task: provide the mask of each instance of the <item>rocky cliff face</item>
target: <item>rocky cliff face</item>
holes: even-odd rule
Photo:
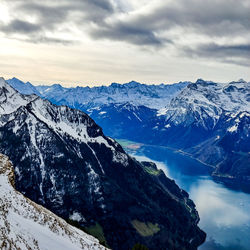
[[[182,190],[161,171],[152,166],[137,161],[126,154],[118,143],[103,134],[102,129],[88,116],[80,111],[71,109],[65,106],[56,106],[36,96],[23,96],[10,87],[2,78],[0,84],[0,105],[1,109],[0,124],[0,152],[9,156],[15,167],[16,185],[17,189],[35,202],[41,204],[55,213],[96,236],[105,244],[114,249],[129,249],[138,242],[143,244],[152,249],[195,249],[204,241],[205,235],[197,226],[199,219],[193,203],[188,197],[187,193]]]
[[[3,155],[0,155],[0,228],[0,247],[2,250],[9,249],[15,250],[20,249],[39,249],[43,250],[48,249],[59,249],[63,250],[74,249],[87,249],[94,250],[106,248],[99,244],[98,240],[91,236],[66,223],[65,221],[41,206],[33,202],[15,190],[14,170],[11,163],[7,157]]]

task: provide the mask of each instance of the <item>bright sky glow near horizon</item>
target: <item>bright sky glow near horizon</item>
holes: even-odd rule
[[[222,82],[227,82],[241,78],[250,82],[250,0],[154,0],[150,1],[142,0],[46,0],[42,1],[32,0],[0,0],[0,37],[1,75],[7,79],[15,76],[24,81],[29,81],[34,84],[47,84],[60,83],[65,86],[90,85],[105,85],[115,82],[124,83],[133,80],[149,84],[171,83],[182,81],[194,81],[199,78]]]

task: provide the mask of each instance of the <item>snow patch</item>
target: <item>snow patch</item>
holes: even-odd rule
[[[78,212],[74,211],[76,212],[73,212],[72,216],[71,214],[69,218],[74,221],[81,222],[81,221],[85,221],[84,217]]]
[[[235,124],[235,125],[229,128],[228,131],[228,132],[232,133],[236,131],[237,131],[238,127],[238,124]]]

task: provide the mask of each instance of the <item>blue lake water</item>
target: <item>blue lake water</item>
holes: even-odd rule
[[[250,194],[245,193],[229,189],[222,184],[213,181],[209,174],[211,170],[206,166],[195,160],[181,154],[162,147],[141,145],[137,148],[130,147],[128,142],[124,143],[119,141],[128,153],[139,160],[143,160],[154,161],[158,167],[164,170],[167,176],[174,180],[180,187],[188,192],[195,204],[200,216],[200,220],[199,227],[207,233],[207,239],[205,243],[199,247],[199,250],[222,249],[239,250],[246,250],[250,249]]]

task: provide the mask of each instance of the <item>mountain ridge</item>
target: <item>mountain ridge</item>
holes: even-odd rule
[[[70,107],[80,109],[88,107],[92,108],[102,104],[131,102],[135,105],[145,105],[151,108],[155,108],[164,107],[170,100],[174,96],[183,88],[191,82],[183,82],[172,84],[148,85],[133,81],[123,84],[113,83],[109,86],[79,87],[69,88],[63,87],[59,84],[54,84],[50,86],[36,86],[28,87],[31,85],[22,82],[15,78],[7,80],[9,84],[24,94],[37,94],[52,101],[54,104],[66,105],[70,103]],[[73,95],[75,99],[71,99]],[[29,88],[29,91],[26,89]]]
[[[44,206],[64,219],[73,220],[87,230],[101,232],[101,241],[114,249],[128,249],[138,242],[142,243],[151,249],[168,246],[177,249],[184,247],[188,249],[195,249],[205,240],[205,235],[197,226],[199,216],[192,201],[188,198],[188,194],[177,186],[174,181],[168,179],[162,171],[158,171],[154,165],[150,166],[155,170],[149,171],[149,166],[139,162],[127,155],[117,142],[103,134],[102,130],[91,118],[81,111],[64,106],[57,106],[48,101],[36,96],[22,96],[17,91],[13,94],[13,89],[5,82],[1,80],[0,93],[5,93],[12,98],[21,98],[24,104],[9,112],[0,116],[0,152],[9,156],[15,167],[16,183],[16,188],[32,200]],[[147,237],[138,229],[138,225],[150,226],[154,228]],[[8,99],[4,99],[0,104],[4,108],[8,103]]]
[[[161,145],[181,150],[206,164],[211,165],[216,169],[213,174],[214,177],[223,177],[223,181],[236,181],[243,182],[247,181],[250,174],[244,165],[248,166],[250,164],[248,147],[250,147],[249,136],[247,131],[249,131],[250,97],[250,83],[243,80],[234,81],[227,83],[219,83],[199,79],[195,82],[186,84],[186,86],[182,86],[174,95],[168,95],[168,100],[160,97],[152,98],[149,103],[142,98],[138,103],[130,102],[125,98],[123,102],[117,103],[113,97],[114,93],[108,95],[109,101],[97,104],[95,101],[79,105],[77,107],[90,115],[96,122],[102,126],[106,134],[121,139],[127,139],[148,144]],[[70,102],[60,97],[63,103],[73,107],[75,103],[75,97],[71,96]],[[225,142],[226,139],[229,144],[233,144],[237,136],[237,142],[236,147],[230,149]],[[56,91],[51,98],[44,96],[57,104]],[[236,165],[238,161],[239,171],[235,171]],[[159,84],[157,93],[162,91]],[[245,128],[237,124],[245,123]],[[239,144],[245,145],[240,149]],[[227,180],[224,177],[226,176],[231,177]],[[138,82],[133,85],[137,86]],[[156,100],[156,104],[152,105]]]

